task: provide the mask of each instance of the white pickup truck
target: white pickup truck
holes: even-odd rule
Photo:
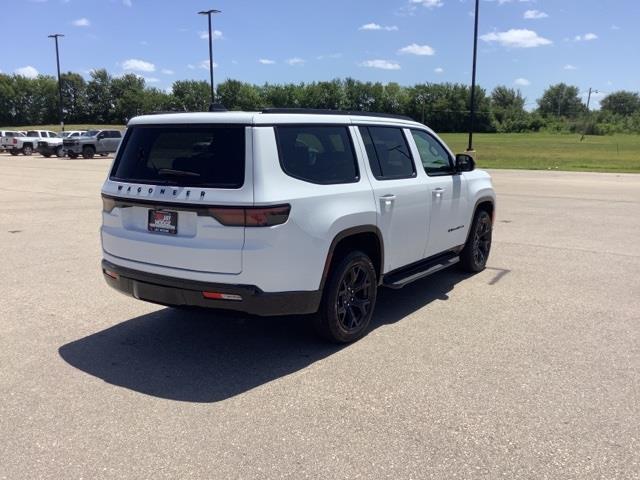
[[[8,150],[12,148],[13,142],[12,144],[13,137],[25,136],[25,133],[18,131],[0,130],[0,150]]]
[[[65,157],[65,151],[63,145],[63,140],[66,139],[80,137],[85,131],[78,130],[80,131],[72,131],[62,132],[58,137],[39,140],[36,149],[40,154],[47,158],[55,155],[58,157]]]
[[[26,136],[14,136],[9,144],[5,146],[5,149],[9,151],[13,155],[17,155],[21,153],[25,155],[32,155],[38,146],[38,142],[50,138],[59,138],[58,133],[51,131],[33,130],[27,132]]]

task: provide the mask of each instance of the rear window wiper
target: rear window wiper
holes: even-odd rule
[[[187,177],[200,177],[201,175],[195,172],[184,170],[172,169],[166,168],[162,168],[157,171],[158,175],[164,176]]]

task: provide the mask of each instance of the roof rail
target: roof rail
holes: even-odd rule
[[[399,119],[411,121],[416,121],[411,118],[403,115],[382,113],[378,112],[352,111],[326,109],[295,108],[266,108],[261,111],[261,113],[268,114],[316,114],[333,115],[356,116],[364,116]]]

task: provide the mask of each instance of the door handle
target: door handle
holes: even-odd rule
[[[441,187],[434,188],[432,192],[435,197],[440,198],[445,191],[445,189]]]
[[[392,205],[396,198],[396,195],[392,194],[388,194],[380,197],[381,202],[382,202],[384,207],[387,211],[391,209]]]

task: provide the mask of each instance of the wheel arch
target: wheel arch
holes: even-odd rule
[[[334,237],[330,245],[326,258],[320,285],[320,289],[323,290],[332,265],[335,260],[341,258],[345,253],[357,249],[362,251],[369,256],[374,266],[378,279],[378,283],[382,281],[384,262],[384,243],[382,234],[378,227],[374,225],[363,225],[361,226],[351,227],[341,231]]]

